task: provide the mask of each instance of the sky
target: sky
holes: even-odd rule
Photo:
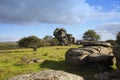
[[[53,36],[53,31],[57,28],[62,28],[66,29],[67,33],[72,34],[75,38],[80,40],[85,32],[90,29],[94,30],[101,36],[101,40],[116,39],[116,35],[120,29],[120,0],[0,0],[0,42],[4,42],[17,41],[24,37],[33,36],[33,35],[38,37],[41,38],[41,39],[47,35],[49,35]]]

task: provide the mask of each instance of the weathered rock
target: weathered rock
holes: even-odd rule
[[[107,72],[103,72],[105,73],[97,74],[95,75],[93,80],[111,80],[109,76],[109,73]]]
[[[120,73],[117,69],[116,71],[113,71],[101,73],[95,75],[93,79],[94,80],[120,80]]]
[[[84,46],[102,46],[107,47],[111,47],[111,44],[103,41],[83,41],[81,44]]]
[[[6,79],[9,80],[84,80],[84,78],[80,76],[69,73],[63,71],[51,70],[45,70],[43,71],[42,71],[30,74],[20,75],[12,78]]]
[[[73,38],[72,34],[67,34],[67,31],[63,28],[56,28],[53,34],[54,34],[55,38],[58,40],[60,45],[67,45],[73,43],[77,42],[76,41],[74,37]]]
[[[110,46],[110,44],[106,43],[105,44],[100,42],[101,43],[97,42],[99,43],[94,42],[96,43],[93,42],[90,42],[90,44],[96,45],[94,46],[90,46],[92,45],[80,48],[72,48],[67,51],[65,55],[65,60],[66,58],[67,63],[78,65],[90,64],[94,65],[93,64],[101,65],[100,66],[108,67],[112,65],[113,65],[113,59],[114,57],[112,52],[112,48],[107,46]]]
[[[106,55],[92,54],[90,55],[89,55],[88,59],[88,63],[93,64],[98,64],[102,66],[107,66],[105,67],[112,65],[113,65],[113,60],[112,62],[113,56]]]
[[[112,50],[113,49],[99,46],[94,46],[92,47],[91,45],[90,47],[78,48],[73,48],[68,50],[65,55],[66,61],[71,64],[79,64],[94,63],[100,63],[101,62],[104,66],[104,62],[107,66],[109,65],[107,64],[112,65],[113,62],[112,61],[113,56],[112,51]]]
[[[116,64],[118,69],[120,70],[120,46],[117,46],[113,48],[113,53],[116,59]]]
[[[38,62],[42,62],[45,61],[38,58],[34,58],[29,60],[26,62],[29,64],[36,62],[37,64]]]
[[[115,46],[113,49],[113,53],[116,59],[116,65],[118,69],[113,71],[101,73],[100,74],[96,74],[94,77],[94,80],[120,80],[120,46]]]
[[[66,53],[65,56],[67,63],[78,65],[81,64],[85,64],[87,60],[86,60],[88,55],[91,54],[87,51],[82,50],[79,48],[73,48],[69,49]]]
[[[99,54],[109,55],[113,55],[112,50],[113,49],[109,47],[99,46],[87,46],[82,48],[80,48],[86,50],[92,54],[93,53],[98,53],[96,54],[100,53]]]

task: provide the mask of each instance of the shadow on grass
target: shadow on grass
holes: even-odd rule
[[[99,73],[98,69],[97,69],[93,67],[83,66],[85,67],[75,66],[71,65],[67,63],[64,61],[57,61],[49,60],[45,60],[42,64],[38,65],[40,66],[38,67],[45,68],[56,70],[60,70],[71,73],[82,76],[85,78],[89,78],[89,80],[93,80],[91,78],[94,76],[92,75],[96,75],[94,74]]]

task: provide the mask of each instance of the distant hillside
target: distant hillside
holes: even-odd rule
[[[6,50],[13,49],[17,49],[18,47],[17,43],[15,42],[0,42],[0,50]]]

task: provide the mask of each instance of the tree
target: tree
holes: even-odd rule
[[[116,42],[119,46],[120,44],[120,31],[119,31],[116,38]]]
[[[50,41],[54,38],[53,37],[49,35],[46,35],[43,39],[43,40]]]
[[[98,41],[100,39],[100,35],[99,35],[93,30],[89,30],[84,33],[82,38],[84,39],[82,40],[93,41]]]
[[[21,39],[18,41],[18,45],[21,47],[28,48],[33,48],[35,50],[33,51],[37,51],[38,50],[36,49],[40,47],[41,39],[37,38],[39,37],[33,36],[28,36],[30,37],[25,37]]]
[[[50,42],[50,46],[57,46],[59,43],[57,39],[55,38],[53,38]]]
[[[50,43],[53,38],[52,36],[48,35],[47,35],[42,39],[41,46],[50,46],[51,44]]]

